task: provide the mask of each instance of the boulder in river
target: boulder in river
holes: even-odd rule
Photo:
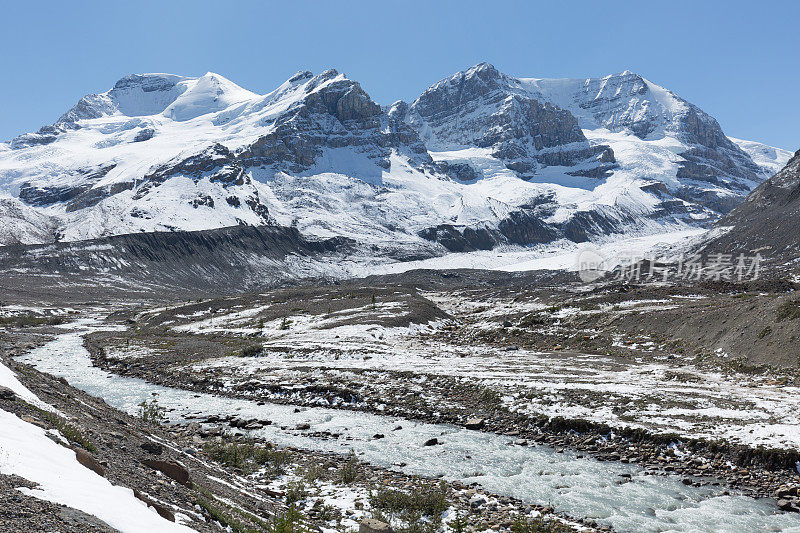
[[[483,428],[485,424],[485,419],[478,417],[472,417],[467,420],[465,424],[466,429],[473,430],[478,430]]]

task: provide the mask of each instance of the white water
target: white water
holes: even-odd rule
[[[171,421],[180,423],[187,414],[236,414],[244,418],[270,419],[274,423],[252,434],[280,444],[322,451],[346,452],[353,448],[362,460],[385,467],[406,462],[402,469],[406,473],[479,483],[492,492],[515,497],[534,503],[551,503],[557,510],[573,515],[593,518],[620,531],[641,532],[712,532],[777,531],[800,532],[800,515],[778,512],[773,500],[756,500],[742,496],[721,496],[710,488],[685,487],[677,477],[647,476],[635,466],[577,458],[571,452],[557,453],[549,447],[523,447],[511,445],[510,438],[448,426],[411,422],[400,419],[339,410],[310,408],[295,414],[294,407],[270,404],[259,406],[250,401],[225,398],[154,385],[139,379],[113,375],[93,366],[80,337],[93,328],[91,320],[84,320],[69,326],[71,330],[20,358],[43,372],[64,377],[73,385],[129,413],[135,412],[139,403],[157,393],[159,403],[168,408]],[[319,439],[291,429],[301,423],[310,423],[312,432],[328,430],[342,435],[339,439]],[[443,445],[426,447],[422,444],[431,437],[438,437]],[[633,475],[631,482],[621,483],[623,472]],[[377,440],[370,438],[377,433],[385,434],[385,439]]]

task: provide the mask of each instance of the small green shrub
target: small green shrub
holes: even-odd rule
[[[408,492],[383,488],[370,494],[369,501],[376,518],[389,522],[393,520],[406,524],[397,530],[403,533],[428,533],[438,530],[442,520],[442,514],[448,508],[447,497],[447,487],[443,482],[439,487],[422,491]]]
[[[306,469],[303,476],[306,481],[310,483],[320,480],[324,480],[328,479],[330,474],[328,470],[324,465],[314,464]]]
[[[340,482],[344,484],[351,484],[357,480],[360,474],[358,462],[354,451],[351,450],[348,461],[341,467],[339,469],[337,473]]]
[[[288,483],[285,493],[285,497],[287,505],[291,505],[305,499],[308,495],[305,485],[300,481]]]
[[[166,409],[159,404],[155,393],[154,396],[150,401],[142,401],[139,405],[138,417],[146,423],[153,425],[160,425],[166,423]]]
[[[96,446],[83,435],[80,430],[71,424],[65,419],[54,413],[35,408],[42,418],[50,422],[61,434],[69,442],[78,445],[87,451],[93,453],[97,452]]]
[[[502,403],[502,396],[496,391],[489,389],[485,389],[480,393],[479,398],[480,403],[490,408],[494,408],[499,407]]]
[[[289,505],[287,511],[280,515],[275,516],[267,529],[268,533],[309,533],[311,530],[305,523],[302,513],[296,509],[295,505]]]
[[[5,316],[0,318],[0,326],[23,327],[48,326],[59,325],[64,323],[64,318],[60,316],[43,316],[35,314],[25,314],[27,315]]]
[[[453,533],[465,533],[468,523],[466,518],[462,512],[457,510],[454,519],[447,522],[447,524],[450,528]]]
[[[263,350],[263,346],[260,344],[254,344],[249,346],[242,348],[238,354],[242,357],[254,357],[260,354]]]

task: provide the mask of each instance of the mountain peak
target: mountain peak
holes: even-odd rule
[[[135,87],[141,87],[145,90],[158,90],[165,87],[170,87],[188,78],[183,76],[163,73],[145,73],[141,74],[132,74],[124,76],[117,81],[111,91],[129,89]]]
[[[499,71],[491,64],[487,62],[481,62],[467,69],[467,72],[488,72],[499,73]]]

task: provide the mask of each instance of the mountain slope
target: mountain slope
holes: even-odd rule
[[[267,95],[255,94],[212,72],[197,78],[163,74],[132,75],[119,80],[110,91],[86,96],[52,125],[0,145],[0,244],[72,241],[143,232],[207,230],[237,225],[293,227],[311,238],[349,237],[377,256],[410,257],[489,248],[504,244],[530,245],[566,238],[577,242],[614,234],[638,234],[709,223],[725,212],[762,178],[764,170],[724,135],[714,119],[664,89],[628,72],[600,79],[556,80],[512,78],[483,63],[434,85],[410,105],[400,102],[383,109],[356,82],[331,69],[318,75],[300,71]]]
[[[753,255],[758,252],[766,260],[767,264],[781,268],[797,269],[800,255],[800,233],[797,229],[800,225],[800,152],[798,150],[782,170],[756,188],[744,202],[720,220],[719,225],[724,231],[704,244],[703,251],[707,253],[717,253]]]

